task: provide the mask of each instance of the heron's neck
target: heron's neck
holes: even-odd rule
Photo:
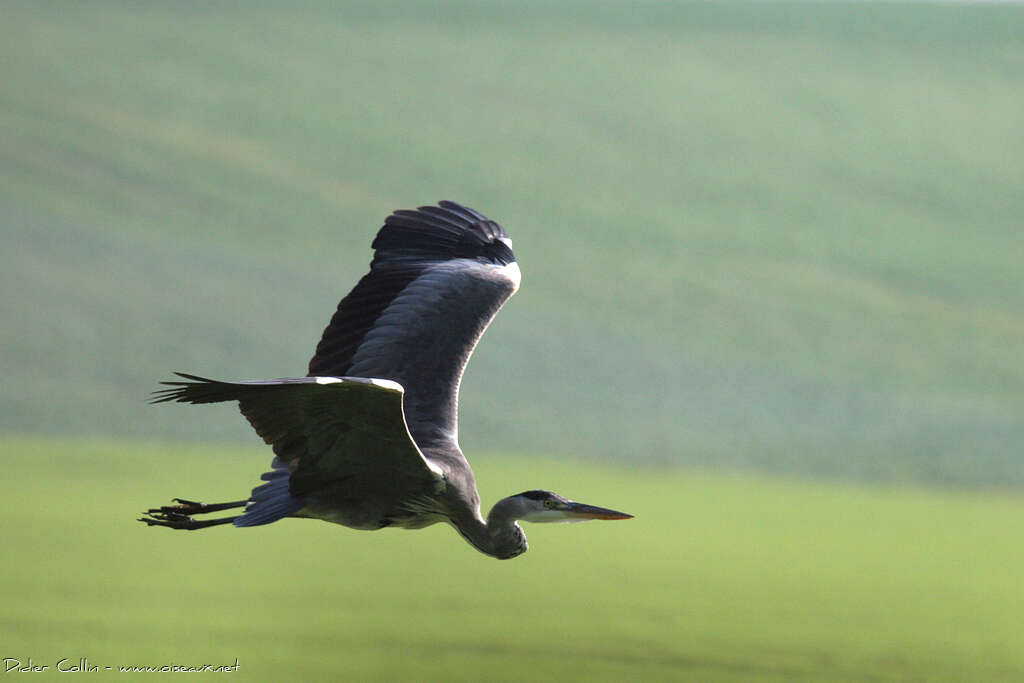
[[[462,519],[456,524],[456,528],[470,544],[485,554],[499,558],[513,557],[524,552],[526,543],[525,536],[516,521],[513,508],[504,504],[506,499],[501,501],[492,508],[486,522],[477,515]]]

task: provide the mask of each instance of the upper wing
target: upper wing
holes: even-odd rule
[[[238,382],[222,382],[176,372],[190,382],[165,382],[170,388],[155,392],[153,403],[169,401],[204,403],[238,400],[241,411],[257,432],[291,471],[289,490],[292,496],[299,498],[315,491],[344,483],[353,490],[371,494],[383,509],[412,495],[435,489],[442,480],[441,472],[425,459],[408,432],[402,413],[402,387],[392,381],[361,378],[311,377]]]
[[[375,252],[370,271],[343,300],[324,332],[309,366],[309,375],[340,375],[387,378],[405,387],[405,414],[410,432],[421,448],[457,445],[457,410],[458,390],[463,370],[481,335],[504,302],[518,289],[520,277],[509,237],[501,226],[475,211],[452,202],[442,201],[439,206],[397,211],[388,218],[372,244]]]

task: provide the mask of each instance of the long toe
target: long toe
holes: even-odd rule
[[[162,506],[158,508],[151,508],[146,512],[150,514],[177,515],[185,515],[200,514],[207,511],[211,507],[202,503],[178,498],[172,499],[180,504],[176,505]]]
[[[157,508],[151,508],[146,511],[146,514],[157,515],[186,514],[189,510],[183,506],[164,506]]]
[[[190,528],[196,523],[191,517],[176,510],[166,508],[164,509],[157,509],[148,511],[148,516],[144,517],[140,520],[146,523],[150,526],[156,525],[179,529],[185,529]]]
[[[178,498],[172,499],[179,505],[162,506],[158,508],[153,508],[148,511],[150,514],[156,513],[190,515],[202,514],[243,507],[248,503],[248,499],[236,501],[209,504],[201,502]]]
[[[138,520],[145,523],[149,526],[161,526],[174,529],[193,530],[202,529],[231,523],[239,516],[232,516],[214,519],[202,520],[197,520],[175,508],[151,510]]]

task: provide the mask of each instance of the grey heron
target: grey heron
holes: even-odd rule
[[[518,521],[543,522],[629,519],[629,514],[573,501],[549,491],[533,490],[503,498],[483,518],[474,474],[459,445],[457,423],[458,392],[463,371],[480,337],[502,305],[520,286],[520,273],[507,232],[497,223],[461,204],[443,200],[439,205],[394,211],[375,237],[370,270],[340,302],[317,347],[305,377],[226,382],[175,372],[183,381],[162,382],[170,388],[155,391],[152,402],[207,403],[237,401],[241,412],[275,453],[269,472],[246,500],[209,504],[174,498],[175,505],[152,508],[139,520],[149,525],[192,530],[230,523],[237,527],[260,526],[288,517],[314,518],[362,530],[396,527],[416,529],[447,521],[477,550],[500,559],[514,558],[527,550],[527,540]],[[193,515],[245,507],[241,515],[197,520]]]

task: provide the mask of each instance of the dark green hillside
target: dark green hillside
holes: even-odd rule
[[[0,429],[10,432],[250,439],[231,411],[143,406],[156,381],[179,369],[235,379],[301,373],[334,305],[366,268],[371,237],[389,210],[451,198],[486,212],[509,228],[524,272],[524,288],[497,321],[471,365],[463,392],[463,441],[468,451],[496,450],[949,483],[1024,483],[1024,235],[1024,127],[1024,9],[990,6],[596,3],[311,4],[301,10],[277,3],[4,3],[0,34],[0,374]]]

